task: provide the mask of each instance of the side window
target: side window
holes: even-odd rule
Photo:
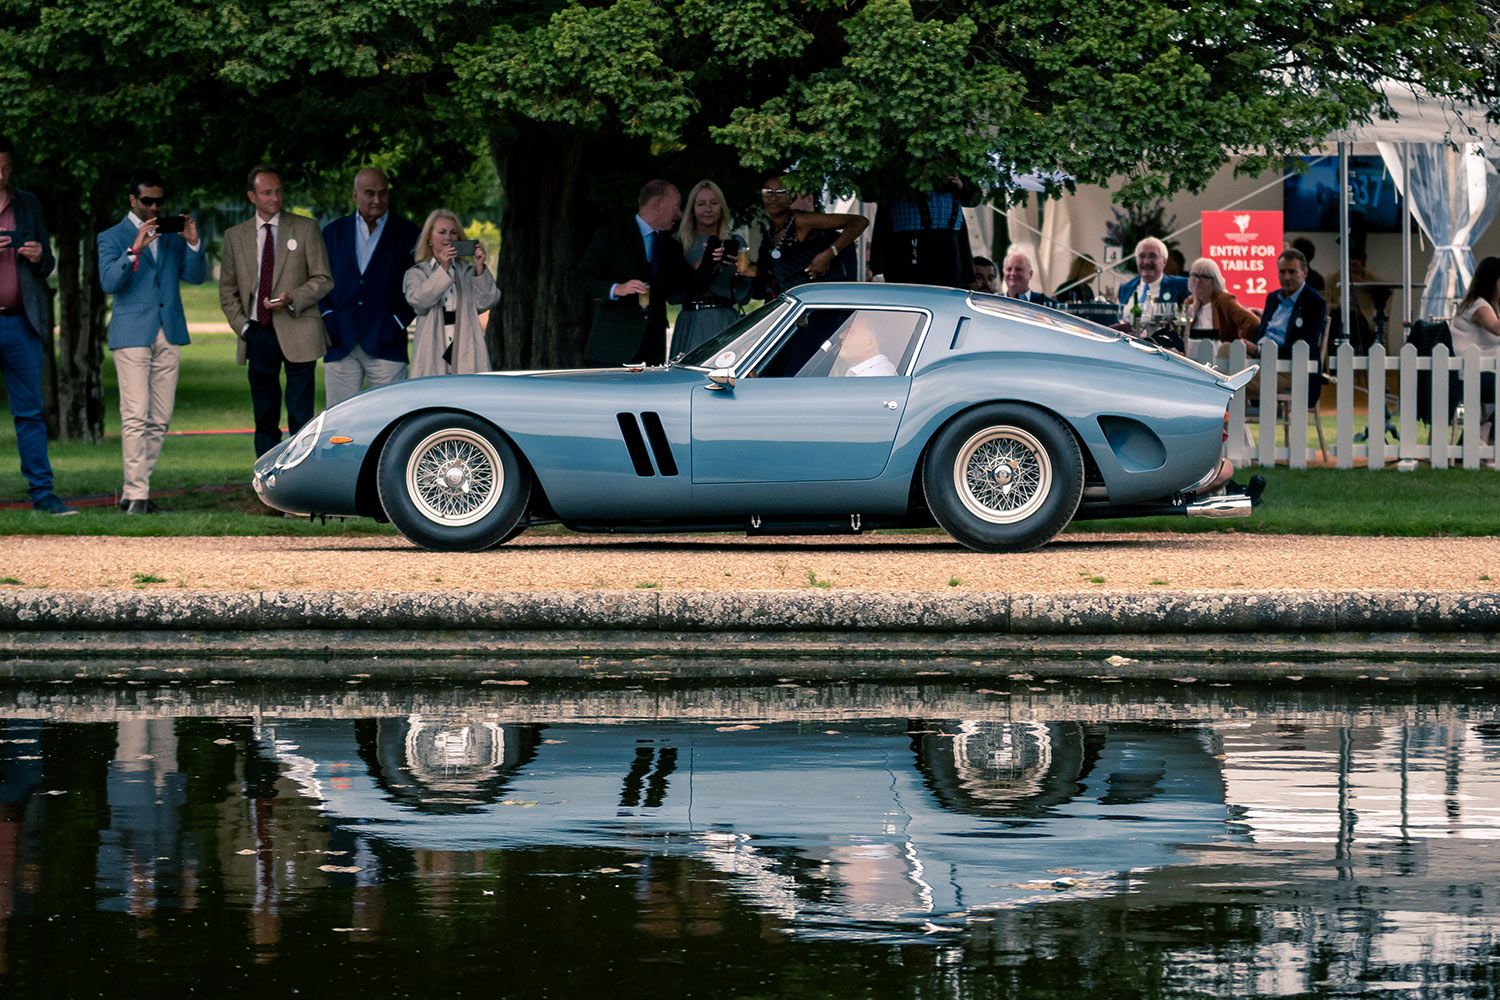
[[[792,332],[760,368],[757,377],[787,377],[806,378],[895,375],[905,373],[926,316],[916,312],[873,309],[807,309],[799,316]]]

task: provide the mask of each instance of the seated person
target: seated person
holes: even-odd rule
[[[1154,304],[1173,307],[1185,300],[1189,293],[1187,280],[1179,275],[1167,275],[1164,270],[1168,259],[1168,249],[1161,240],[1154,237],[1146,237],[1136,245],[1134,259],[1138,274],[1121,285],[1118,292],[1118,301],[1129,308],[1139,306],[1145,312]]]
[[[1191,293],[1186,301],[1192,337],[1211,337],[1227,345],[1237,339],[1253,342],[1260,323],[1260,318],[1238,303],[1237,298],[1226,290],[1221,271],[1214,261],[1206,257],[1194,260],[1187,271]]]
[[[1030,285],[1034,272],[1030,259],[1025,253],[1017,251],[1006,255],[1002,273],[1005,285],[1004,294],[1009,297],[1048,306],[1056,306],[1056,302],[1044,294],[1031,289]]]
[[[1278,344],[1278,357],[1289,357],[1291,346],[1299,340],[1308,344],[1311,359],[1317,362],[1327,315],[1326,303],[1323,298],[1306,284],[1307,262],[1299,250],[1286,249],[1277,261],[1280,289],[1268,295],[1256,335],[1256,345],[1248,352],[1253,356],[1259,356],[1259,345],[1268,339]],[[1316,400],[1322,384],[1321,373],[1315,372],[1309,376],[1309,400]],[[1291,383],[1288,373],[1279,373],[1277,377],[1278,391],[1288,391]]]
[[[999,289],[999,275],[995,263],[987,257],[977,256],[973,258],[974,278],[969,290],[990,293],[997,293]]]
[[[848,325],[840,334],[838,365],[845,368],[842,374],[850,377],[871,376],[889,376],[897,374],[895,365],[882,350],[879,339],[865,315],[856,313]]]
[[[1474,348],[1485,359],[1500,357],[1500,282],[1500,257],[1490,256],[1481,260],[1450,324],[1454,351],[1460,354]],[[1493,441],[1493,427],[1496,396],[1496,374],[1487,370],[1481,374],[1481,397],[1480,440],[1487,445]]]
[[[1093,283],[1100,273],[1099,267],[1089,258],[1075,254],[1057,297],[1061,302],[1078,303],[1092,302],[1097,298]]]
[[[1391,294],[1389,289],[1358,286],[1366,282],[1378,282],[1384,280],[1369,271],[1362,251],[1355,252],[1351,249],[1350,261],[1351,291],[1350,342],[1358,354],[1366,354],[1388,323],[1387,311]],[[1343,330],[1340,314],[1342,275],[1336,269],[1327,279],[1326,301],[1335,317],[1334,326],[1336,330]]]

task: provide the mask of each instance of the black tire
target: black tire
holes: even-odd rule
[[[1048,542],[1070,522],[1081,500],[1084,482],[1083,461],[1076,439],[1065,425],[1055,417],[1028,406],[1016,404],[989,404],[960,415],[937,433],[924,460],[922,479],[927,505],[938,523],[964,545],[983,552],[1016,552],[1034,549]]]
[[[378,497],[389,520],[414,544],[440,551],[482,551],[515,534],[526,513],[531,491],[530,472],[501,432],[483,420],[464,413],[440,412],[410,416],[395,429],[381,452],[377,473]]]

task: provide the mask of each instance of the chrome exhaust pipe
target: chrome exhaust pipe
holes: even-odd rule
[[[1255,502],[1250,496],[1242,494],[1234,495],[1212,496],[1200,498],[1186,505],[1183,512],[1187,517],[1208,518],[1245,518],[1250,516]]]

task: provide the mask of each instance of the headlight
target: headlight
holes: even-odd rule
[[[311,454],[322,431],[325,412],[321,413],[311,422],[304,426],[292,440],[276,464],[276,468],[287,469],[294,467],[303,461]]]

